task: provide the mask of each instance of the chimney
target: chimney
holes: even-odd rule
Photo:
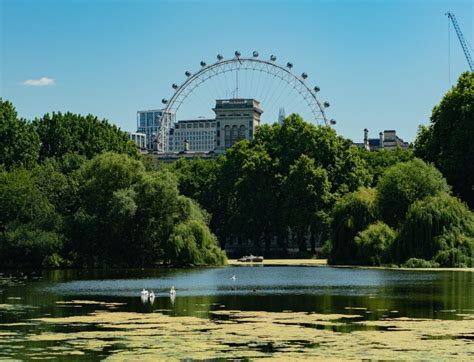
[[[367,150],[371,150],[369,148],[368,133],[368,129],[366,127],[364,130],[364,146]]]
[[[379,133],[380,144],[380,148],[383,149],[384,147],[384,136],[382,132]]]

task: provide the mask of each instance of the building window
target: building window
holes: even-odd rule
[[[232,127],[231,142],[232,145],[239,140],[238,129],[239,128],[235,125]]]
[[[242,124],[239,128],[239,130],[238,139],[241,140],[246,138],[245,135],[245,126],[243,125]]]
[[[145,121],[145,114],[146,113],[142,112],[139,114],[140,124],[140,128],[144,128],[146,126]]]
[[[152,127],[153,125],[153,112],[148,112],[147,114],[147,118],[146,123],[147,121],[147,127]]]
[[[225,143],[225,148],[229,148],[231,145],[231,131],[230,126],[226,125],[224,129],[225,135],[224,133]]]

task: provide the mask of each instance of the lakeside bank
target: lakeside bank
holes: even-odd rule
[[[370,269],[387,270],[410,271],[430,271],[434,272],[445,271],[451,271],[474,272],[474,268],[411,268],[401,267],[379,266],[344,265],[331,265],[327,263],[327,259],[266,259],[262,262],[240,262],[236,259],[228,259],[227,265],[232,266],[256,266],[260,265],[265,266],[308,266],[315,267],[330,266],[336,268]]]

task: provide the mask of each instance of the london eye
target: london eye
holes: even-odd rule
[[[256,50],[250,57],[243,57],[239,51],[235,51],[233,58],[225,59],[223,55],[218,54],[215,61],[209,64],[204,61],[200,61],[198,71],[185,70],[184,75],[184,82],[171,84],[172,96],[168,99],[163,97],[162,102],[164,106],[162,114],[160,129],[157,136],[157,152],[164,152],[167,148],[169,133],[175,119],[188,119],[200,117],[205,118],[210,116],[216,99],[243,98],[255,99],[259,102],[264,112],[262,119],[264,123],[274,123],[287,112],[300,114],[305,120],[316,124],[329,126],[335,124],[334,120],[329,120],[326,115],[326,109],[331,105],[326,101],[320,101],[317,96],[320,91],[320,86],[309,83],[309,76],[306,72],[296,73],[292,62],[286,62],[281,66],[277,61],[277,57],[273,54],[267,59],[263,59]]]

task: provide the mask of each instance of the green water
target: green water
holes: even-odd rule
[[[61,341],[33,342],[25,337],[45,333],[67,333],[91,329],[90,325],[55,325],[36,322],[35,318],[87,315],[95,311],[105,309],[115,312],[161,313],[173,316],[192,316],[207,319],[226,318],[211,312],[230,310],[280,312],[306,312],[326,314],[353,314],[356,310],[362,320],[380,320],[385,318],[398,317],[459,320],[460,315],[474,314],[474,272],[445,272],[374,270],[322,267],[246,267],[134,270],[75,270],[32,272],[4,271],[0,276],[0,358],[25,358],[47,347],[56,346],[61,349]],[[313,328],[331,328],[336,332],[350,333],[357,330],[366,330],[367,326],[348,321],[337,326],[314,325]],[[99,359],[112,355],[115,350],[105,349],[66,359]],[[156,296],[153,301],[140,299],[141,288],[153,290]],[[66,303],[76,300],[111,303],[119,303],[110,308],[105,304],[72,304]],[[175,286],[177,293],[175,298],[170,297],[169,288]],[[126,349],[128,344],[122,343],[114,346]]]

